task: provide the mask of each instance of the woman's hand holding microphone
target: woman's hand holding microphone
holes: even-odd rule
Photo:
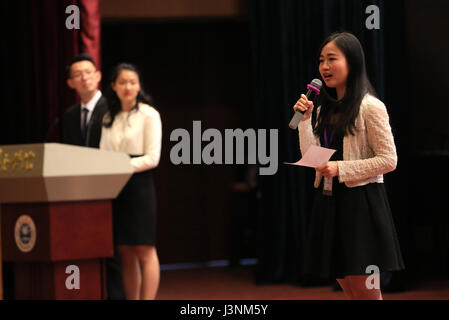
[[[308,100],[307,95],[302,94],[300,99],[296,103],[293,108],[295,112],[298,111],[305,112],[301,120],[304,121],[308,120],[311,116],[314,106],[313,102]],[[325,177],[330,178],[338,176],[339,172],[338,167],[338,163],[335,161],[331,161],[320,167],[315,170],[319,172]]]
[[[301,97],[296,103],[293,108],[295,112],[298,111],[305,112],[303,117],[302,117],[301,121],[305,121],[305,120],[309,119],[312,113],[314,106],[312,101],[309,101],[306,95],[302,94]]]

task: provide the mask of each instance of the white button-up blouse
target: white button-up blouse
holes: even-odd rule
[[[151,169],[157,167],[160,159],[162,135],[162,126],[159,112],[151,106],[140,103],[138,109],[134,109],[129,112],[122,111],[117,114],[111,127],[107,128],[103,127],[100,142],[100,149],[112,151],[123,152],[132,155],[140,155],[130,160],[135,172],[139,172]]]

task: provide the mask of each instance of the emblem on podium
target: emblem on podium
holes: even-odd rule
[[[33,219],[28,215],[24,214],[19,217],[16,222],[15,227],[15,241],[18,248],[21,252],[27,253],[33,250],[36,242],[36,228]]]

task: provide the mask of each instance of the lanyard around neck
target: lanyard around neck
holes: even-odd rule
[[[328,148],[329,148],[332,143],[334,136],[334,130],[331,131],[331,133],[330,137],[328,137],[327,130],[327,128],[330,123],[330,116],[328,116],[325,123],[324,134],[324,139],[325,147]]]
[[[329,148],[331,143],[332,143],[334,136],[334,132],[332,131],[329,141],[328,138],[327,131],[325,127],[324,132],[324,137],[325,147],[328,148]]]

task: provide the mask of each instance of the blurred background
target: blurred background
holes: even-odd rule
[[[157,246],[162,269],[161,289],[164,293],[164,274],[168,276],[170,270],[204,267],[206,271],[215,266],[245,268],[244,278],[257,285],[285,284],[297,287],[333,284],[332,279],[306,279],[300,270],[312,197],[314,170],[282,165],[300,159],[298,134],[287,126],[292,114],[292,107],[309,82],[318,75],[316,59],[319,46],[326,36],[335,31],[350,31],[359,38],[365,50],[369,75],[380,99],[387,105],[399,156],[398,168],[384,177],[406,267],[405,271],[383,274],[382,285],[386,291],[407,292],[426,280],[449,281],[449,214],[446,202],[448,172],[445,168],[449,155],[449,127],[446,122],[449,115],[446,95],[449,90],[449,44],[447,40],[449,2],[445,0],[398,0],[392,1],[370,0],[216,0],[7,0],[0,3],[0,15],[3,26],[0,63],[2,71],[0,145],[51,142],[60,141],[59,119],[67,108],[79,100],[66,84],[65,67],[73,56],[81,52],[89,52],[94,57],[103,74],[102,91],[109,85],[109,72],[118,62],[132,62],[141,69],[145,86],[161,115],[163,126],[162,157],[155,174],[158,213]],[[191,133],[193,120],[201,120],[202,129],[246,128],[279,130],[279,170],[274,176],[258,176],[254,167],[243,165],[173,165],[170,161],[170,133],[177,128],[184,128]],[[77,5],[81,11],[81,29],[70,30],[65,27],[68,5]],[[380,8],[380,29],[368,30],[365,23],[370,14],[364,11],[370,4]],[[8,297],[9,269],[7,264],[4,269],[5,298]]]

